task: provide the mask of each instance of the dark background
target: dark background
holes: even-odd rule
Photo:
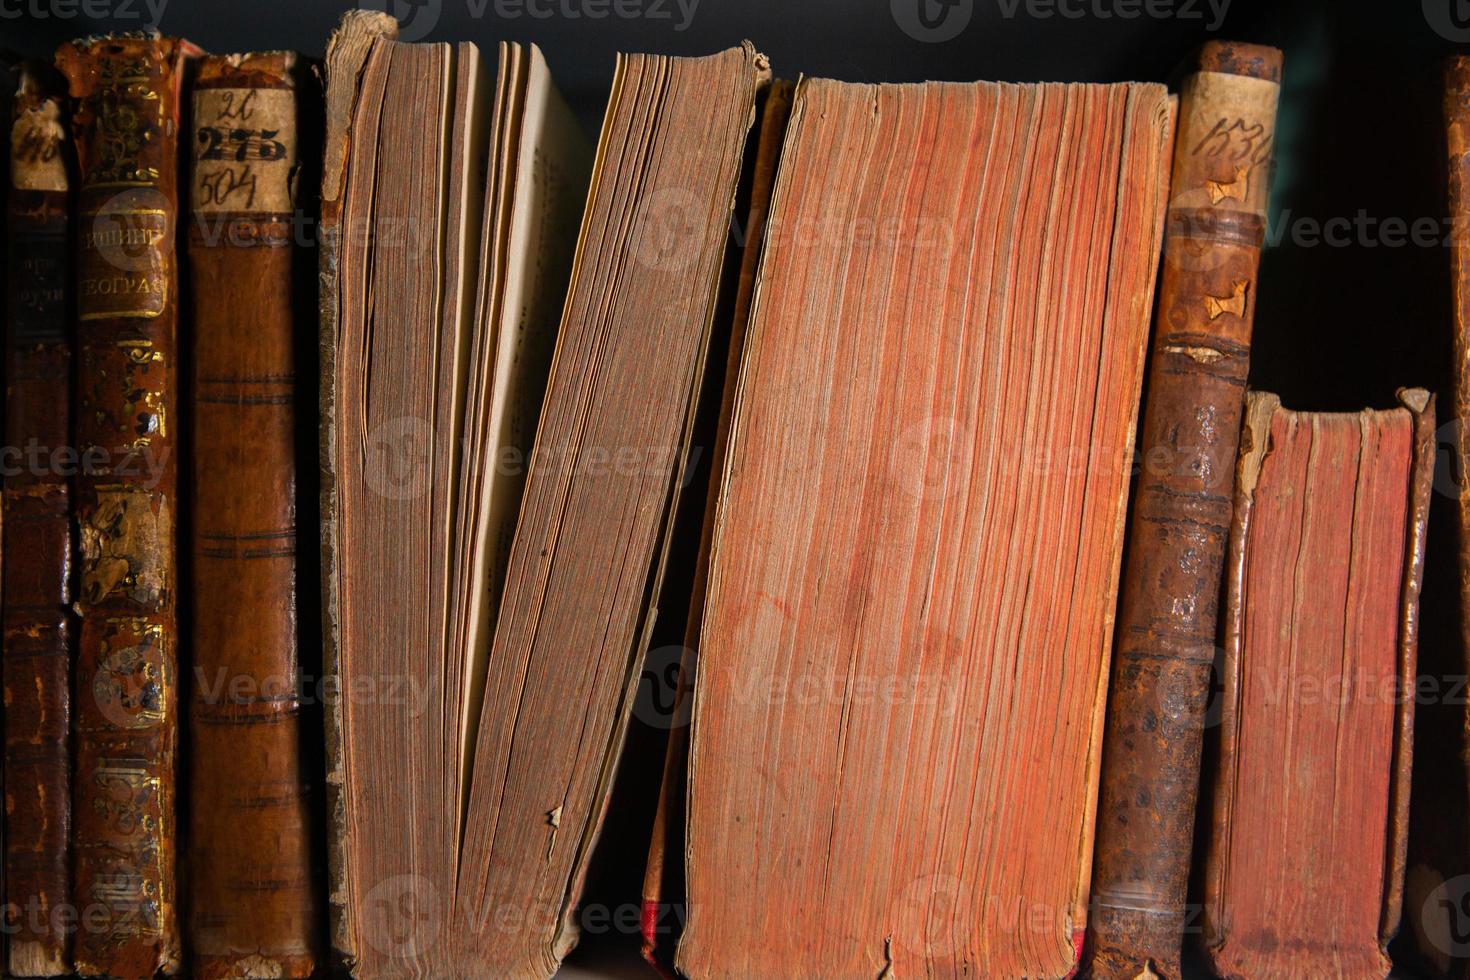
[[[1470,18],[1455,20],[1459,0],[1388,0],[1352,3],[1300,0],[1205,0],[1147,0],[1175,11],[1171,17],[1149,16],[1143,0],[1052,0],[1071,17],[1040,0],[696,0],[687,19],[676,0],[621,0],[645,12],[639,17],[618,16],[611,0],[602,19],[587,17],[597,0],[499,0],[360,0],[398,14],[410,40],[530,41],[540,44],[564,93],[595,136],[618,50],[702,55],[750,38],[785,78],[803,74],[862,81],[976,80],[1169,81],[1192,48],[1210,36],[1274,44],[1286,52],[1271,238],[1260,283],[1254,384],[1279,391],[1290,407],[1320,409],[1389,405],[1399,384],[1441,387],[1448,356],[1447,254],[1443,247],[1410,244],[1392,234],[1394,224],[1427,220],[1443,230],[1439,67],[1445,54],[1470,49]],[[332,0],[167,1],[156,26],[218,52],[290,47],[318,56],[346,3]],[[105,20],[60,16],[71,0],[0,0],[0,37],[24,53],[46,56],[60,40],[96,30],[140,28],[152,20],[146,0],[84,0],[114,14]],[[938,16],[941,2],[952,3],[937,42],[914,39],[897,22],[923,2]],[[1354,222],[1340,245],[1312,239],[1312,231],[1333,220]],[[1100,17],[1093,5],[1116,11],[1131,2],[1141,7],[1136,18]]]
[[[1470,9],[1460,14],[1463,0],[1392,0],[1352,3],[1298,0],[1052,0],[683,0],[537,0],[364,0],[360,5],[392,10],[405,25],[404,40],[530,41],[542,46],[558,83],[592,135],[596,134],[618,50],[702,55],[748,38],[769,57],[778,76],[825,76],[861,82],[942,80],[1173,81],[1192,48],[1212,37],[1273,44],[1286,52],[1270,229],[1259,287],[1252,386],[1277,391],[1291,408],[1347,411],[1393,405],[1395,388],[1418,384],[1446,395],[1451,365],[1451,301],[1440,79],[1444,56],[1470,49]],[[157,20],[142,0],[0,0],[0,45],[45,58],[60,41],[85,33],[155,27],[218,52],[290,47],[318,57],[345,4],[331,0],[167,1]],[[612,906],[636,900],[637,878],[647,846],[647,811],[638,802],[657,778],[660,732],[636,721],[592,889]],[[1457,656],[1451,507],[1436,495],[1421,658],[1427,668],[1450,670]],[[607,976],[602,949],[631,950],[631,937],[590,936],[577,957]],[[1463,806],[1464,786],[1450,800],[1420,780],[1414,805]],[[938,26],[927,41],[910,30],[921,2]],[[1421,712],[1420,738],[1441,736],[1432,712]]]
[[[407,40],[529,41],[542,45],[558,84],[595,137],[618,50],[702,55],[749,38],[768,56],[778,76],[813,75],[868,82],[940,80],[1173,81],[1190,50],[1209,37],[1274,44],[1286,52],[1270,229],[1259,291],[1252,385],[1279,392],[1289,407],[1322,410],[1388,406],[1402,384],[1444,390],[1449,368],[1449,307],[1439,71],[1445,55],[1470,50],[1470,10],[1457,14],[1464,0],[1382,0],[1375,2],[1224,0],[695,0],[689,17],[674,0],[360,0],[399,15]],[[318,57],[345,4],[337,0],[166,1],[156,26],[218,53],[287,46]],[[0,0],[2,44],[44,57],[63,39],[98,30],[137,29],[153,21],[147,0]],[[915,39],[899,25],[925,3],[947,40]],[[114,14],[98,21],[80,15],[90,4]],[[618,3],[643,11],[641,16],[618,16]],[[1137,17],[1117,16],[1133,4]]]

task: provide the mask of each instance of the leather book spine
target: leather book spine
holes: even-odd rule
[[[1155,328],[1140,447],[1141,470],[1132,512],[1106,718],[1087,957],[1092,975],[1099,978],[1180,977],[1180,956],[1200,773],[1203,722],[1215,649],[1219,589],[1232,501],[1231,486],[1245,386],[1282,58],[1279,50],[1213,41],[1204,46],[1182,90]]]
[[[75,485],[80,557],[77,603],[80,631],[75,664],[73,830],[73,892],[82,921],[74,943],[75,968],[83,976],[142,978],[175,973],[181,963],[176,908],[175,775],[177,753],[178,577],[176,548],[179,354],[175,233],[177,220],[179,91],[189,45],[172,38],[124,35],[69,42],[58,49],[57,62],[69,81],[79,174],[76,269],[77,349],[75,436],[80,459]]]
[[[1458,527],[1459,602],[1463,634],[1461,644],[1464,669],[1470,673],[1470,437],[1465,430],[1470,423],[1470,238],[1466,238],[1470,228],[1470,57],[1456,57],[1446,67],[1445,116],[1448,163],[1448,201],[1454,226],[1451,244],[1453,369],[1452,412],[1456,437],[1454,444],[1456,456],[1454,469]],[[1465,712],[1461,743],[1455,748],[1466,784],[1470,786],[1470,712]],[[1470,977],[1470,962],[1462,974]]]
[[[356,9],[347,11],[329,41],[324,62],[326,132],[324,137],[319,225],[319,320],[318,327],[321,591],[323,684],[340,677],[337,473],[337,348],[339,333],[339,262],[342,236],[341,217],[348,182],[352,117],[360,75],[376,40],[396,38],[398,21],[383,12]],[[324,717],[329,939],[333,964],[348,972],[354,967],[358,945],[355,922],[350,912],[349,877],[345,862],[348,827],[345,813],[341,697],[330,700]]]
[[[293,224],[299,171],[297,131],[297,56],[289,52],[205,57],[194,80],[187,239],[192,337],[192,521],[190,761],[189,803],[190,897],[187,923],[193,976],[206,980],[253,977],[300,978],[312,976],[318,961],[319,909],[312,872],[311,787],[302,756],[304,703],[297,626],[294,309],[300,289]]]
[[[12,559],[3,565],[5,734],[5,899],[9,975],[26,977],[66,975],[71,972],[65,911],[70,899],[71,760],[70,756],[71,660],[76,627],[71,612],[73,575],[69,453],[72,338],[70,264],[70,143],[65,127],[64,85],[44,66],[24,66],[14,97],[8,192],[5,443],[7,450],[3,497],[3,549]]]
[[[1403,910],[1407,861],[1414,734],[1415,703],[1418,690],[1418,641],[1420,629],[1419,609],[1424,573],[1428,522],[1438,444],[1436,430],[1436,398],[1421,388],[1399,389],[1398,400],[1413,416],[1413,456],[1398,639],[1398,693],[1394,723],[1394,744],[1388,833],[1389,859],[1385,872],[1384,901],[1379,936],[1381,949],[1387,958],[1389,942],[1397,935]]]
[[[1453,634],[1454,640],[1425,645],[1422,672],[1448,692],[1470,675],[1470,436],[1465,427],[1470,424],[1470,56],[1451,57],[1445,64],[1443,110],[1444,114],[1448,213],[1452,221],[1449,255],[1452,356],[1445,433],[1451,458],[1446,511],[1454,529],[1437,531],[1431,549],[1431,590],[1444,600],[1430,602],[1432,632]],[[1447,696],[1422,700],[1418,708],[1411,833],[1404,910],[1414,940],[1401,950],[1425,976],[1470,980],[1470,839],[1462,816],[1470,799],[1470,709],[1465,698]]]

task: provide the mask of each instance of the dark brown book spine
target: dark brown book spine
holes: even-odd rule
[[[57,61],[70,83],[79,166],[77,282],[77,406],[75,432],[81,460],[75,489],[80,540],[80,579],[76,606],[82,620],[76,661],[75,768],[73,815],[74,892],[81,916],[73,957],[79,974],[139,979],[177,971],[180,957],[175,901],[175,772],[177,749],[177,476],[179,355],[175,240],[178,182],[179,89],[188,45],[170,37],[118,36],[71,42],[58,49]]]
[[[304,707],[297,627],[294,310],[299,291],[293,218],[297,196],[297,58],[287,51],[205,59],[199,65],[192,102],[193,157],[187,234],[193,346],[192,487],[192,622],[189,936],[194,976],[202,979],[256,976],[301,978],[313,975],[318,959],[320,912],[312,875],[310,787],[302,756]]]
[[[1414,795],[1404,910],[1413,942],[1402,948],[1423,975],[1470,980],[1470,840],[1464,815],[1470,807],[1470,709],[1464,695],[1464,680],[1470,673],[1470,431],[1470,270],[1470,56],[1450,58],[1445,67],[1443,102],[1449,214],[1453,222],[1449,253],[1452,352],[1448,415],[1445,429],[1453,459],[1448,471],[1453,499],[1447,506],[1454,531],[1437,530],[1430,551],[1429,635],[1454,634],[1453,641],[1425,643],[1419,669],[1425,682],[1437,685],[1444,696],[1420,699],[1416,718],[1417,742],[1413,770]]]
[[[57,976],[71,972],[64,912],[69,895],[71,657],[73,644],[70,467],[71,319],[68,304],[70,293],[69,143],[61,82],[43,65],[23,68],[14,102],[8,198],[8,275],[3,549],[11,558],[3,566],[6,814],[5,891],[9,973],[16,976]]]
[[[1178,977],[1199,780],[1203,722],[1214,655],[1220,581],[1231,510],[1232,479],[1247,372],[1260,247],[1262,242],[1282,55],[1275,48],[1214,42],[1206,45],[1182,90],[1162,276],[1140,448],[1142,468],[1133,508],[1107,714],[1098,817],[1088,953],[1092,974],[1098,978]]]

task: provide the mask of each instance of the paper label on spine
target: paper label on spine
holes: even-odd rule
[[[11,181],[14,187],[21,190],[42,191],[65,191],[69,185],[62,151],[65,132],[60,117],[58,104],[54,101],[46,101],[38,107],[22,111],[15,119],[11,132]]]
[[[1279,88],[1278,83],[1246,76],[1213,72],[1198,72],[1186,80],[1175,157],[1172,208],[1202,208],[1248,212],[1265,217]]]
[[[195,92],[194,167],[190,192],[192,211],[203,213],[233,213],[278,214],[292,212],[292,182],[296,160],[295,99],[292,90],[256,88],[207,88]]]

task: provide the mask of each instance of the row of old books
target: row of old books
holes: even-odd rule
[[[51,66],[24,66],[14,98],[7,208],[6,446],[13,448],[4,481],[5,888],[8,973],[27,976],[308,976],[320,960],[323,900],[312,864],[311,760],[298,651],[297,571],[296,335],[315,307],[315,273],[293,230],[302,187],[313,181],[297,114],[321,115],[292,54],[209,57],[177,39],[128,36],[66,43]],[[194,967],[184,970],[180,893]],[[191,748],[186,768],[178,748],[185,727]]]
[[[1426,970],[1464,977],[1465,813],[1442,813],[1448,845],[1406,870],[1418,616],[1435,441],[1434,397],[1406,387],[1397,407],[1340,414],[1295,412],[1246,385],[1281,63],[1275,49],[1212,42],[1174,97],[1158,84],[787,84],[749,43],[708,57],[621,56],[596,145],[583,136],[536,47],[399,43],[389,16],[351,11],[326,48],[323,89],[292,54],[206,56],[181,40],[144,36],[90,38],[23,72],[15,101],[7,218],[6,453],[4,493],[5,893],[10,974],[132,977],[550,977],[579,938],[588,873],[634,718],[666,727],[659,803],[648,833],[602,845],[648,852],[640,934],[651,963],[694,978],[799,976],[1176,977],[1191,933],[1223,976],[1384,976],[1402,917]],[[641,694],[650,649],[674,650],[673,709],[651,718]],[[1451,78],[1452,188],[1470,173],[1458,135],[1470,114],[1465,68]],[[1466,755],[1452,747],[1424,760],[1464,786]]]

